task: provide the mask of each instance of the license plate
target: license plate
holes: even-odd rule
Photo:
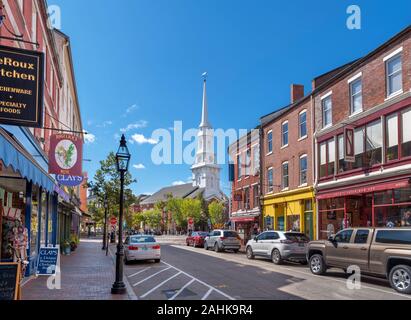
[[[303,243],[299,243],[299,247],[304,247],[306,245]]]
[[[149,249],[147,247],[143,247],[142,249],[143,251],[147,251]]]

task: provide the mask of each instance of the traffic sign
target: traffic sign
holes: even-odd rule
[[[110,219],[110,224],[112,225],[116,225],[117,223],[117,218],[113,217]]]

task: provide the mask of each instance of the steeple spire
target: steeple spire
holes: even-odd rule
[[[202,111],[202,117],[200,125],[200,128],[211,128],[211,126],[209,122],[208,121],[208,106],[207,102],[206,83],[208,75],[208,74],[206,71],[202,76],[204,81],[203,88],[203,92]]]

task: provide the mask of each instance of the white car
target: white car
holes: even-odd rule
[[[126,265],[131,261],[153,260],[157,263],[159,263],[161,258],[161,250],[160,246],[156,241],[154,237],[149,235],[132,235],[127,237],[124,243],[124,261]]]

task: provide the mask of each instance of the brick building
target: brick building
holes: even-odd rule
[[[338,69],[325,81],[318,83],[312,93],[315,113],[316,187],[319,213],[318,220],[318,236],[322,238],[349,226],[407,226],[411,225],[411,93],[411,27],[408,27],[366,56]]]
[[[300,85],[291,85],[291,104],[286,107],[261,118],[262,142],[261,146],[262,186],[262,202],[264,217],[264,225],[266,229],[285,230],[292,230],[306,233],[311,239],[315,239],[315,205],[313,183],[313,175],[312,112],[310,95],[304,96],[304,87]]]
[[[259,128],[253,130],[229,146],[228,152],[230,157],[233,160],[234,166],[232,181],[231,202],[230,222],[234,224],[234,228],[239,234],[242,239],[244,244],[250,239],[252,234],[262,227],[261,223],[260,192],[260,145]]]

